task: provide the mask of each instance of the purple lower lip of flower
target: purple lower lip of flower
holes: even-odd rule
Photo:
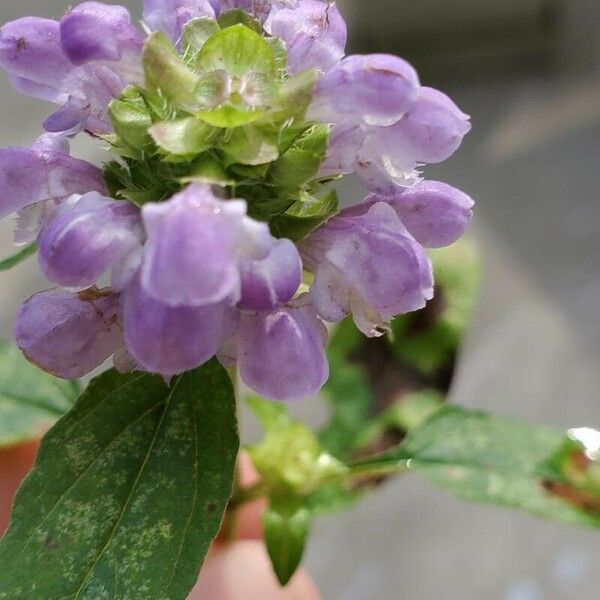
[[[314,68],[326,71],[332,67],[343,57],[347,38],[347,30],[345,22],[334,3],[324,2],[317,0],[299,0],[295,6],[277,11],[270,20],[268,27],[273,36],[278,37],[285,42],[288,56],[288,70],[292,73]]]
[[[178,43],[181,37],[185,24],[190,20],[197,17],[206,17],[212,19],[216,18],[215,10],[214,3],[207,0],[144,0],[143,15],[143,20],[150,29],[154,31],[162,31],[174,44]]]
[[[225,308],[224,303],[200,307],[181,306],[173,308],[156,301],[145,293],[138,279],[134,279],[123,295],[123,319],[126,345],[129,352],[139,365],[151,372],[159,373],[167,377],[193,369],[207,361],[217,353],[223,335]]]
[[[342,213],[317,230],[302,242],[300,249],[306,265],[316,274],[310,293],[320,316],[328,321],[336,322],[352,313],[359,329],[369,336],[380,335],[383,327],[396,315],[420,309],[433,297],[433,282],[430,262],[421,245],[409,234],[392,207],[385,203],[380,202],[369,207],[365,214]]]
[[[465,193],[445,183],[434,181],[424,181],[416,185],[405,189],[399,189],[393,194],[389,196],[379,196],[375,194],[367,197],[363,202],[344,211],[345,216],[364,214],[372,205],[381,202],[389,203],[412,236],[421,244],[427,247],[436,248],[447,246],[455,242],[461,237],[472,220],[474,201]]]
[[[129,11],[122,6],[110,5],[91,1],[82,3],[69,11],[62,19],[60,23],[60,32],[62,49],[70,61],[75,65],[81,65],[91,61],[108,61],[115,62],[121,60],[124,54],[140,54],[144,43],[144,35],[132,25]]]
[[[405,61],[393,55],[380,54],[348,56],[326,73],[319,81],[311,107],[307,116],[311,119],[328,122],[335,122],[343,115],[351,118],[357,123],[364,123],[368,125],[387,126],[396,123],[411,106],[418,97],[420,84],[417,74],[413,67]]]
[[[294,296],[300,286],[302,275],[302,263],[297,248],[290,240],[284,239],[278,240],[272,237],[266,224],[253,222],[247,218],[246,231],[246,237],[253,237],[252,243],[256,247],[247,249],[240,262],[241,288],[241,299],[238,306],[245,309],[262,310],[270,309],[287,302]]]
[[[214,196],[208,186],[194,183],[167,202],[145,205],[142,212],[147,235],[147,240],[141,275],[142,285],[146,293],[158,301],[171,306],[199,306],[215,304],[229,298],[239,299],[240,279],[238,261],[238,245],[242,236],[246,205],[244,201],[222,200]]]
[[[122,331],[117,319],[120,298],[115,294],[105,294],[94,289],[75,294],[59,289],[53,289],[34,295],[22,305],[16,316],[15,337],[18,345],[30,361],[46,371],[66,379],[75,379],[85,375],[100,365],[123,345]]]
[[[139,209],[126,202],[108,199],[95,192],[91,192],[74,201],[63,204],[43,227],[38,240],[40,265],[48,279],[64,287],[83,289],[89,287],[98,281],[102,275],[129,252],[140,246],[143,238]]]
[[[318,393],[328,378],[328,365],[324,349],[326,330],[317,316],[307,294],[286,305],[270,311],[242,311],[239,324],[237,354],[240,375],[243,381],[256,392],[267,398],[285,401],[297,400]]]
[[[0,149],[0,187],[2,194],[0,201],[0,218],[32,204],[48,200],[58,200],[74,194],[83,193],[93,190],[105,193],[105,187],[100,169],[84,161],[72,158],[68,154],[68,144],[64,137],[47,134],[29,148],[8,148]]]

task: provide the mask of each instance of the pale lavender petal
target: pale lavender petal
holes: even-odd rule
[[[237,250],[243,230],[243,221],[246,210],[246,202],[237,200],[222,200],[214,196],[209,187],[201,184],[193,184],[167,202],[146,204],[142,212],[147,235],[146,251],[141,276],[144,289],[153,298],[171,306],[199,306],[215,304],[231,297],[235,302],[239,297],[240,282]]]
[[[209,0],[144,0],[143,20],[152,31],[161,31],[169,37],[173,43],[177,43],[181,37],[183,28],[188,21],[194,18],[200,17],[215,18],[215,10]]]
[[[0,30],[0,64],[11,76],[21,78],[17,81],[26,80],[43,87],[37,88],[33,85],[28,91],[34,95],[41,90],[53,89],[62,92],[62,83],[74,68],[63,52],[60,42],[60,36],[59,23],[53,20],[34,17],[26,17],[6,24]],[[48,92],[44,91],[42,97],[47,97]]]
[[[68,95],[64,92],[51,85],[39,83],[14,75],[9,75],[9,79],[14,89],[18,92],[24,95],[33,97],[59,104],[68,100]]]
[[[365,133],[360,127],[350,120],[343,120],[336,123],[331,127],[327,152],[324,160],[320,167],[319,173],[319,177],[327,177],[354,173],[358,156],[365,139]]]
[[[276,242],[268,255],[261,259],[243,263],[241,272],[242,280],[242,294],[240,304],[242,308],[258,310],[270,309],[289,301],[297,291],[300,285],[302,277],[302,263],[298,252],[294,244],[290,240],[282,239]]]
[[[199,307],[184,306],[173,308],[156,301],[145,293],[138,281],[134,281],[124,294],[123,316],[126,345],[131,355],[142,367],[151,372],[156,372],[168,377],[193,369],[207,361],[217,353],[223,333],[223,323],[225,307],[221,304]]]
[[[418,242],[427,247],[436,248],[447,246],[453,243],[463,235],[472,218],[474,202],[467,194],[445,183],[433,181],[425,181],[394,196],[387,198],[383,197],[379,198],[373,197],[373,201],[386,201],[392,206],[410,233]]]
[[[77,288],[86,288],[92,285],[118,261],[141,244],[143,235],[140,216],[138,208],[127,202],[108,199],[95,192],[91,192],[74,201],[63,204],[45,224],[39,236],[39,260],[43,271],[49,280],[64,287]]]
[[[131,17],[128,10],[121,6],[104,4],[99,2],[89,1],[81,4],[72,9],[61,19],[60,26],[61,44],[65,54],[74,65],[81,65],[91,61],[106,61],[115,62],[121,60],[123,55],[141,53],[144,41],[144,37],[131,22]]]
[[[312,104],[307,115],[308,119],[326,122],[337,122],[341,116],[369,125],[386,126],[396,123],[412,105],[419,95],[420,83],[416,72],[410,64],[396,56],[384,54],[353,55],[344,59],[324,75],[319,81]]]
[[[270,20],[270,29],[273,35],[280,38],[285,42],[288,55],[288,70],[292,73],[297,73],[309,69],[315,68],[326,71],[332,67],[343,57],[347,38],[347,30],[345,22],[334,3],[324,2],[317,0],[300,0],[295,7],[282,9],[276,12]]]
[[[33,296],[22,305],[16,316],[15,337],[19,346],[29,360],[44,370],[63,378],[70,379],[82,377],[100,365],[123,345],[122,331],[117,318],[119,303],[118,295],[101,293],[97,290],[87,290],[78,294],[73,294],[63,290],[55,289],[39,293]]]
[[[8,148],[0,149],[0,218],[27,206],[41,201],[64,198],[73,194],[85,193],[91,190],[105,191],[101,170],[85,161],[72,158],[60,148],[60,144],[54,148],[56,135],[48,134],[29,148]]]
[[[238,362],[240,374],[243,381],[256,392],[269,399],[286,401],[297,400],[317,393],[328,379],[328,365],[324,350],[324,326],[317,317],[307,294],[285,306],[269,311],[242,311],[238,335]]]
[[[387,322],[397,315],[422,308],[433,295],[433,282],[430,262],[421,245],[409,234],[392,207],[384,203],[373,204],[364,214],[357,215],[344,211],[314,232],[301,245],[301,252],[307,265],[315,274],[315,280],[310,292],[319,314],[327,320],[336,321],[348,314],[353,314],[357,325],[367,336],[379,335]]]

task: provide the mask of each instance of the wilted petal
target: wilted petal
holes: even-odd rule
[[[38,239],[40,251],[39,256],[40,265],[48,279],[64,287],[79,288],[86,288],[96,283],[105,272],[135,248],[140,246],[143,235],[139,210],[130,203],[108,199],[95,192],[91,192],[74,201],[63,204],[45,224]]]
[[[15,335],[17,343],[28,359],[41,368],[60,377],[71,379],[82,377],[100,365],[123,345],[122,331],[117,319],[119,299],[116,294],[103,294],[95,290],[88,290],[75,295],[64,290],[55,289],[36,294],[23,304],[16,315]]]
[[[188,21],[194,18],[200,17],[215,18],[215,10],[209,0],[144,0],[143,18],[145,22],[151,30],[156,31],[160,30],[170,38],[173,43],[177,43],[181,37],[183,28]]]
[[[332,67],[343,57],[347,38],[347,30],[345,22],[334,3],[324,2],[317,0],[300,0],[294,7],[281,9],[274,14],[270,20],[270,28],[272,35],[280,38],[285,42],[288,55],[288,70],[292,73],[297,73],[307,69],[315,68],[326,71]]]
[[[319,81],[312,104],[308,113],[308,118],[326,122],[337,122],[341,116],[369,125],[388,126],[398,121],[418,97],[420,84],[416,71],[409,63],[393,55],[380,54],[355,55],[345,58],[324,75]]]
[[[207,185],[193,184],[167,202],[146,204],[142,212],[147,234],[146,252],[142,269],[142,284],[146,292],[154,298],[171,306],[200,306],[218,303],[229,297],[239,298],[240,280],[238,262],[238,249],[246,207],[245,201],[230,200],[226,201],[214,196]]]
[[[302,263],[298,252],[295,246],[290,240],[272,238],[267,225],[246,219],[246,240],[240,265],[241,279],[241,296],[240,307],[248,309],[259,310],[270,309],[287,302],[294,296],[301,282],[302,274]]]
[[[73,64],[80,65],[93,61],[103,61],[116,62],[121,60],[127,54],[137,54],[141,52],[144,41],[143,35],[132,24],[129,12],[125,7],[114,5],[108,5],[98,2],[90,1],[81,4],[72,9],[61,19],[60,26],[61,44],[65,54]]]
[[[124,293],[123,319],[127,349],[136,361],[148,371],[160,373],[168,377],[195,368],[208,360],[217,353],[223,333],[223,322],[225,307],[221,304],[199,307],[184,306],[172,308],[155,300],[146,294],[136,279]]]
[[[29,148],[8,148],[0,149],[0,218],[29,205],[46,200],[60,199],[78,193],[85,193],[91,190],[105,191],[102,173],[98,168],[84,161],[72,158],[65,152],[64,139],[48,133]]]
[[[328,365],[324,350],[324,326],[317,317],[308,296],[306,295],[285,306],[269,311],[250,312],[244,310],[241,315],[238,336],[238,361],[241,378],[250,387],[264,397],[275,400],[297,400],[317,393],[328,379]]]
[[[52,89],[62,93],[62,83],[74,68],[63,52],[60,41],[59,23],[53,20],[34,17],[26,17],[6,24],[0,30],[0,64],[11,76],[16,77],[22,83],[26,81],[32,82],[29,92],[34,96],[40,95],[45,99],[48,95],[48,89]],[[62,102],[67,99],[63,95]],[[33,85],[40,84],[40,88]]]
[[[352,313],[359,328],[368,336],[379,335],[387,322],[397,315],[422,308],[433,295],[433,282],[430,262],[422,247],[409,234],[392,207],[384,203],[376,203],[363,214],[357,215],[344,211],[317,230],[302,243],[301,250],[306,263],[315,274],[315,280],[310,292],[319,314],[327,320],[336,321]]]

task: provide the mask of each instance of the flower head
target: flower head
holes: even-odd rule
[[[472,200],[444,183],[421,181],[421,167],[445,160],[457,149],[470,127],[469,119],[444,93],[422,86],[413,67],[398,57],[382,54],[345,56],[346,25],[335,3],[317,0],[144,0],[144,29],[136,27],[125,7],[83,1],[57,21],[27,16],[0,28],[0,61],[16,90],[60,105],[44,124],[46,131],[31,147],[0,149],[0,217],[17,211],[17,242],[38,241],[40,267],[56,288],[30,297],[17,314],[15,336],[28,359],[61,377],[80,377],[113,355],[116,367],[157,372],[168,378],[198,366],[215,356],[229,366],[237,364],[242,380],[265,397],[289,401],[318,392],[328,377],[325,322],[336,322],[350,314],[365,335],[381,335],[395,315],[421,308],[433,295],[432,269],[425,248],[449,245],[462,235],[472,216]],[[68,138],[84,131],[102,139],[116,157],[100,168],[69,155]],[[356,172],[371,193],[363,202],[339,211],[335,193],[323,188],[330,179]]]

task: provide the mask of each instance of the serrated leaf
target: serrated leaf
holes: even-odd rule
[[[547,470],[547,463],[564,441],[565,433],[544,426],[532,425],[480,412],[447,406],[437,412],[423,425],[411,431],[405,441],[389,452],[355,464],[352,472],[392,472],[396,469],[407,469],[427,477],[434,484],[466,500],[522,509],[535,515],[567,523],[600,527],[600,495],[591,496],[588,490],[582,497],[582,491],[573,485],[565,487],[565,482],[552,479]]]
[[[160,104],[159,99],[164,98],[175,106],[189,112],[194,112],[200,108],[195,91],[196,86],[199,82],[199,78],[184,62],[173,45],[162,32],[155,32],[147,39],[143,52],[143,61],[146,83],[146,90],[156,96],[155,104]]]
[[[123,375],[110,371],[94,379],[73,410],[57,424],[44,439],[34,469],[18,493],[10,529],[0,544],[0,598],[15,600],[50,598],[132,600],[184,600],[196,581],[198,571],[209,546],[218,531],[231,490],[238,444],[233,387],[224,369],[215,361],[177,378],[169,389],[160,377],[138,373]]]
[[[316,199],[308,194],[303,194],[300,200],[295,203],[284,213],[275,217],[271,223],[272,232],[277,237],[284,237],[296,241],[305,237],[324,223],[338,212],[338,205],[337,192],[333,190]]]
[[[168,153],[177,156],[192,157],[204,152],[213,146],[218,137],[219,131],[213,127],[193,116],[181,119],[161,122],[154,125],[148,131],[157,145]]]
[[[11,269],[19,264],[28,258],[36,253],[38,249],[38,245],[34,242],[26,246],[14,254],[0,261],[0,271],[6,271]]]
[[[39,437],[64,414],[70,410],[78,394],[79,389],[77,383],[59,379],[42,371],[27,361],[18,348],[2,341],[0,345],[0,447],[6,447]]]
[[[299,566],[303,556],[310,527],[312,516],[308,508],[301,504],[297,505],[293,500],[283,500],[272,502],[263,514],[263,528],[266,545],[274,570],[279,582],[283,586],[287,585]]]

